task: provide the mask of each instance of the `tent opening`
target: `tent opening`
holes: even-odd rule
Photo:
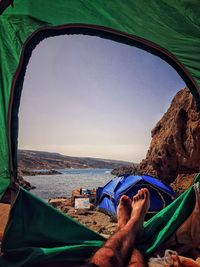
[[[141,49],[109,40],[97,37],[77,35],[64,35],[49,38],[41,42],[35,49],[28,65],[24,82],[19,113],[19,131],[18,174],[23,176],[32,186],[36,187],[32,192],[46,201],[52,198],[61,197],[71,197],[72,191],[78,188],[91,189],[102,186],[114,177],[111,173],[113,169],[125,166],[131,167],[141,162],[145,158],[151,139],[151,131],[167,110],[174,95],[185,86],[184,82],[171,66],[159,58]]]

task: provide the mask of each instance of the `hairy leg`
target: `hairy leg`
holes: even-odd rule
[[[138,193],[135,198],[132,204],[132,211],[130,219],[125,225],[124,227],[120,228],[122,225],[119,225],[119,231],[117,232],[105,242],[104,246],[97,251],[91,259],[90,262],[91,263],[101,267],[111,267],[115,266],[119,267],[126,266],[130,259],[133,248],[135,244],[135,240],[139,230],[141,231],[145,215],[147,210],[149,206],[149,194],[145,191],[143,192],[138,191]],[[119,209],[118,217],[126,217],[120,211],[124,209]],[[121,203],[123,206],[124,197]],[[120,219],[123,224],[124,220]],[[140,196],[141,192],[144,195]]]
[[[134,248],[132,252],[130,261],[129,262],[128,267],[144,267],[144,266],[146,267],[147,265],[147,264],[144,259],[143,255],[141,253],[138,249]]]

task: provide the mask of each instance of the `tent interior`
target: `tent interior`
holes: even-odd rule
[[[80,0],[68,1],[48,1],[32,0],[28,2],[21,0],[17,0],[9,6],[12,1],[0,1],[0,8],[1,13],[0,20],[1,29],[0,36],[1,57],[0,70],[1,75],[0,90],[0,122],[1,126],[0,139],[0,188],[1,208],[0,219],[6,220],[0,229],[2,235],[2,241],[0,261],[0,266],[32,266],[40,264],[68,264],[84,262],[94,251],[102,245],[105,239],[101,236],[60,212],[22,188],[16,183],[17,171],[18,127],[18,115],[21,95],[26,68],[33,49],[42,39],[52,36],[67,34],[84,34],[97,36],[138,47],[157,55],[173,66],[183,79],[193,95],[200,109],[200,64],[198,56],[200,52],[199,27],[198,13],[199,9],[198,1],[189,2],[185,1],[174,2],[170,1],[130,1],[126,4],[123,0],[117,3],[104,1],[88,1],[84,2]],[[173,239],[175,234],[189,220],[193,217],[193,211],[198,209],[200,188],[199,183],[200,175],[197,175],[193,186],[186,191],[173,202],[146,222],[144,226],[145,240],[141,241],[140,248],[146,256],[156,251]],[[199,242],[194,242],[196,237],[193,233],[189,242],[194,244],[193,249],[199,249]]]

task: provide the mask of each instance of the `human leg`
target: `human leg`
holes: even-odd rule
[[[120,202],[121,207],[118,208],[118,213],[119,221],[118,226],[119,230],[111,237],[105,242],[104,246],[97,251],[91,259],[90,262],[91,263],[101,267],[109,267],[116,266],[121,267],[127,265],[129,261],[134,247],[137,234],[142,230],[145,215],[147,210],[149,206],[149,193],[147,189],[143,189],[138,191],[138,193],[135,197],[131,207],[130,207],[128,203],[132,203],[129,200],[123,197]],[[124,212],[123,206],[128,207]],[[131,218],[127,221],[128,216]],[[131,215],[129,214],[131,210]],[[136,257],[138,260],[140,258]]]
[[[131,257],[129,262],[128,267],[143,267],[147,266],[147,263],[146,263],[144,258],[142,254],[138,249],[134,247],[132,252]]]

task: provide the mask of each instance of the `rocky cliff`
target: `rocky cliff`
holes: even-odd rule
[[[168,110],[167,111],[151,132],[152,140],[145,159],[138,165],[137,170],[142,173],[148,173],[169,183],[175,180],[178,174],[192,174],[200,171],[200,113],[197,112],[195,102],[192,95],[187,88],[184,88],[175,95]]]

